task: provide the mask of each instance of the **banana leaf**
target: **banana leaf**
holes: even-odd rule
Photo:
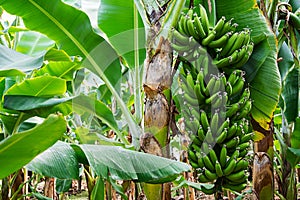
[[[120,147],[113,146],[91,145],[80,145],[80,147],[85,154],[88,160],[90,165],[95,173],[100,176],[106,178],[110,176],[115,180],[135,180],[141,182],[160,183],[164,182],[168,182],[176,179],[179,174],[190,169],[187,164],[164,158],[152,155],[134,151],[124,149]]]
[[[141,182],[147,182],[158,183],[172,181],[181,173],[190,169],[187,164],[149,154],[129,150],[119,147],[114,146],[92,145],[73,145],[59,141],[45,152],[41,154],[27,165],[27,168],[42,174],[46,174],[52,177],[59,177],[62,179],[67,179],[74,175],[76,170],[78,171],[78,165],[75,165],[77,159],[78,163],[84,162],[83,164],[89,164],[95,173],[97,175],[107,180],[111,177],[114,180],[133,180]],[[63,170],[63,166],[67,166],[69,167]],[[66,172],[67,169],[74,173]],[[74,148],[72,153],[70,147]],[[70,157],[71,160],[65,159]],[[85,163],[87,158],[88,163]],[[76,156],[74,158],[74,152]]]
[[[37,56],[45,54],[46,51],[55,44],[52,40],[40,33],[32,31],[25,31],[27,32],[22,32],[18,42],[17,43],[16,47],[16,51],[27,55],[33,56]]]
[[[74,97],[62,98],[50,98],[30,96],[18,95],[6,95],[4,99],[4,107],[8,109],[19,111],[27,114],[31,116],[39,116],[44,117],[52,113],[58,112],[62,113],[66,115],[71,113],[71,111],[81,113],[87,112],[94,115],[105,123],[111,128],[118,133],[120,132],[111,110],[103,103],[91,97],[86,96],[82,95]]]
[[[0,179],[4,178],[22,167],[31,161],[35,157],[39,154],[44,151],[51,146],[65,133],[66,129],[66,122],[63,116],[59,115],[50,115],[43,123],[27,131],[18,133],[6,138],[0,142],[0,161],[1,165],[0,172]]]
[[[135,8],[134,0],[127,1],[119,0],[102,0],[98,13],[98,23],[99,27],[107,36],[113,47],[115,48],[119,55],[125,58],[126,62],[130,68],[134,68],[137,64],[135,59],[139,58],[139,63],[142,64],[146,56],[145,47],[146,46],[144,25],[139,14]],[[114,22],[114,25],[111,24]]]
[[[280,76],[277,64],[277,49],[275,35],[270,29],[269,24],[260,11],[255,1],[241,0],[234,0],[229,3],[226,1],[216,0],[217,12],[218,19],[219,17],[224,16],[228,19],[234,18],[234,22],[239,23],[238,29],[249,28],[251,29],[251,37],[255,45],[254,51],[249,60],[243,68],[246,72],[246,80],[250,83],[251,97],[253,101],[253,107],[251,111],[251,114],[254,120],[258,122],[264,129],[268,130],[274,112],[278,103],[281,90],[281,83]]]
[[[59,179],[79,179],[79,164],[75,153],[71,146],[66,143],[58,141],[51,147],[36,157],[29,163],[26,166],[27,169],[35,172],[44,176],[51,177],[55,177]]]
[[[43,61],[43,56],[39,55],[34,57],[22,54],[17,52],[2,45],[0,45],[0,77],[17,76],[22,75],[24,76],[26,72],[28,72],[38,68],[42,65]]]
[[[36,96],[49,97],[59,95],[64,95],[66,91],[66,80],[59,78],[51,76],[40,76],[42,77],[37,77],[29,79],[27,79],[22,82],[18,84],[16,84],[11,87],[6,91],[5,95],[21,95]]]

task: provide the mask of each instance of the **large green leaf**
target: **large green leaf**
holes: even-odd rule
[[[294,130],[291,136],[291,147],[293,148],[300,149],[300,117],[298,117],[297,119],[296,117],[295,123]]]
[[[136,9],[134,9],[134,1],[132,0],[127,1],[119,0],[102,0],[101,3],[98,15],[98,21],[100,29],[107,35],[109,40],[118,53],[120,55],[124,57],[128,63],[129,67],[133,67],[137,64],[135,60],[136,56],[139,56],[140,62],[142,64],[144,60],[146,55],[145,50],[145,34],[142,21]],[[115,24],[112,27],[112,22]]]
[[[190,169],[187,164],[164,158],[152,155],[134,151],[127,150],[120,147],[111,146],[91,145],[79,145],[85,154],[92,168],[96,174],[102,177],[106,178],[110,175],[114,180],[135,180],[141,182],[147,182],[158,183],[171,181],[175,179],[177,175],[181,173]]]
[[[79,164],[75,153],[72,147],[66,143],[58,141],[58,142],[36,157],[28,164],[27,163],[26,168],[39,174],[50,177],[55,177],[61,179],[78,179],[79,175],[79,167],[78,169]]]
[[[300,110],[299,100],[300,96],[299,95],[300,89],[299,87],[300,83],[299,78],[300,74],[300,70],[299,68],[295,68],[289,72],[286,77],[283,84],[283,90],[282,94],[284,101],[284,114],[286,118],[289,123],[294,122],[298,116],[299,108]]]
[[[42,77],[38,77],[24,80],[23,82],[14,85],[6,91],[5,95],[19,95],[38,96],[49,97],[58,95],[62,95],[65,94],[66,90],[66,80],[59,78],[51,76],[40,76]]]
[[[60,98],[48,98],[31,96],[17,95],[6,95],[4,99],[4,107],[13,110],[21,111],[31,115],[44,116],[46,112],[47,114],[57,112],[61,112],[66,114],[70,113],[64,111],[70,111],[81,113],[87,112],[94,115],[105,123],[116,132],[119,133],[118,125],[115,120],[111,110],[103,103],[91,97],[82,95],[76,97]]]
[[[54,144],[63,134],[66,130],[66,123],[63,116],[57,115],[50,115],[43,123],[27,131],[15,134],[5,139],[0,142],[0,161],[1,165],[0,172],[0,179],[1,179],[7,176],[25,165],[29,162],[40,153],[42,152]]]
[[[54,46],[54,41],[53,41],[47,37],[37,32],[31,31],[21,32],[21,36],[18,42],[17,41],[16,51],[24,54],[32,56],[36,56],[43,55],[46,51],[46,50],[52,46]]]
[[[26,27],[44,34],[58,43],[60,47],[66,51],[70,55],[80,55],[85,57],[83,51],[89,52],[97,45],[103,41],[103,39],[92,31],[87,15],[73,7],[63,3],[59,0],[53,0],[49,1],[41,0],[1,0],[0,5],[9,13],[21,16]]]
[[[234,0],[229,3],[226,1],[216,0],[217,10],[217,14],[219,18],[225,15],[227,19],[234,18],[234,22],[239,24],[239,29],[248,28],[252,29],[251,37],[255,44],[255,46],[253,54],[243,69],[247,72],[247,81],[250,82],[251,96],[253,100],[253,108],[251,112],[253,119],[259,123],[264,129],[269,129],[269,125],[273,116],[273,113],[278,103],[281,89],[281,83],[279,71],[277,65],[277,49],[275,35],[271,30],[268,23],[257,6],[256,1],[240,0]]]
[[[25,72],[28,72],[38,68],[42,65],[43,61],[43,56],[40,55],[36,57],[33,57],[19,53],[4,46],[0,45],[0,77],[10,76],[25,75]]]
[[[74,78],[74,72],[80,68],[80,66],[79,64],[74,62],[62,61],[56,62],[50,61],[50,62],[39,70],[33,75],[38,76],[42,76],[47,74],[48,75],[57,77],[62,78],[68,80],[73,80]]]

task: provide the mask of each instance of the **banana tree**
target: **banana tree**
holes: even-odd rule
[[[4,138],[1,142],[1,158],[5,159],[9,166],[1,169],[1,178],[7,176],[23,166],[59,139],[63,138],[68,141],[90,142],[120,146],[139,149],[139,139],[141,132],[139,125],[141,112],[139,103],[141,98],[140,92],[134,95],[136,99],[135,106],[137,114],[133,117],[120,95],[121,89],[121,73],[125,73],[130,69],[136,78],[135,91],[140,91],[139,80],[140,73],[139,58],[139,43],[135,43],[134,31],[110,37],[121,30],[110,29],[105,31],[105,6],[114,6],[113,1],[108,4],[103,3],[99,11],[99,20],[94,21],[95,9],[80,8],[88,13],[90,18],[74,4],[68,5],[58,0],[54,2],[27,1],[22,2],[2,1],[0,3],[4,10],[21,17],[27,29],[10,27],[10,31],[3,33],[5,44],[14,44],[12,45],[2,46],[1,89],[1,122],[4,128]],[[124,149],[104,146],[102,150],[100,146],[94,145],[83,147],[74,147],[77,152],[65,145],[59,143],[49,152],[57,152],[56,148],[64,152],[64,157],[71,157],[72,173],[56,174],[57,170],[61,172],[60,160],[54,162],[59,167],[48,171],[40,166],[44,164],[38,157],[27,168],[47,176],[53,176],[66,179],[78,178],[78,162],[88,165],[98,177],[94,186],[92,184],[90,198],[95,199],[104,199],[104,181],[112,178],[111,185],[117,179],[156,183],[160,183],[173,180],[178,173],[189,170],[187,165],[179,163],[177,170],[175,162],[161,158],[132,151],[124,151],[124,157],[113,156],[114,159],[122,160],[117,166],[113,160],[102,172],[103,163],[109,163],[98,156],[100,152],[117,152],[122,153]],[[127,10],[128,4],[108,18],[110,22],[122,12],[121,19],[126,19],[131,23],[123,23],[127,26],[115,26],[124,30],[130,30],[138,24],[138,14],[135,9],[135,18],[129,17],[134,9],[133,1]],[[34,144],[31,138],[41,131],[45,134],[49,134],[43,125],[53,118],[52,113],[65,124],[57,123],[54,129],[49,125],[46,126],[55,133],[58,128],[57,134],[39,145]],[[111,110],[100,99],[114,107],[115,103],[119,104],[113,112],[121,112],[126,121],[119,120],[120,128]],[[105,133],[112,129],[117,141],[106,140],[100,133]],[[28,124],[27,120],[33,117],[46,118],[40,126],[36,122]],[[160,163],[163,170],[156,170],[153,165],[143,166],[148,161],[155,165]],[[14,154],[15,148],[21,152],[22,159],[14,159],[19,156]],[[122,168],[128,160],[132,160],[133,165]],[[32,145],[34,148],[24,150],[25,144]],[[100,27],[92,28],[90,21],[98,26],[98,21]],[[54,159],[50,156],[46,162],[50,162]],[[37,34],[30,31],[36,31],[46,35]],[[132,43],[128,40],[128,36],[133,38]],[[93,129],[97,134],[89,133]],[[106,41],[101,37],[106,34]],[[91,120],[95,115],[98,120]],[[85,83],[91,84],[84,88]],[[144,57],[141,49],[141,59]],[[126,132],[120,132],[121,127]],[[15,24],[19,26],[18,19]],[[23,35],[21,31],[27,31]],[[13,50],[7,48],[13,46]],[[21,182],[18,188],[22,188]],[[38,139],[45,135],[41,134]],[[50,154],[46,152],[45,157]],[[143,34],[143,30],[139,34]],[[127,157],[131,155],[131,159]]]

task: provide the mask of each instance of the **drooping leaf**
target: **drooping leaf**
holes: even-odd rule
[[[98,44],[104,40],[92,31],[88,18],[85,13],[82,12],[73,7],[63,3],[59,0],[46,1],[36,0],[27,1],[27,0],[16,1],[12,0],[1,0],[0,5],[8,12],[15,15],[21,16],[26,27],[32,30],[40,32],[57,42],[61,48],[65,50],[70,55],[78,55],[85,56],[82,51],[90,51]]]
[[[68,80],[73,80],[74,78],[74,72],[80,68],[81,67],[78,63],[72,62],[62,61],[56,62],[50,61],[47,65],[43,67],[35,73],[35,76],[39,76],[48,75],[57,77],[62,78]]]
[[[291,52],[291,50],[285,42],[284,42],[281,47],[278,54],[278,58],[279,57],[283,59],[279,62],[278,61],[278,65],[280,72],[282,81],[283,80],[284,80],[289,71],[292,67],[294,63],[293,56]]]
[[[177,175],[185,171],[189,171],[189,166],[183,163],[168,159],[152,155],[134,151],[127,150],[120,147],[111,146],[93,145],[79,145],[85,154],[94,172],[98,175],[102,177],[106,178],[110,175],[114,180],[135,180],[141,182],[145,182],[158,183],[171,181],[175,179]]]
[[[288,122],[290,123],[295,121],[298,115],[297,109],[297,107],[299,111],[299,96],[300,88],[299,90],[300,82],[300,69],[298,68],[294,68],[293,70],[288,73],[284,82],[282,95],[284,100],[284,114]]]
[[[142,64],[145,58],[146,53],[145,52],[145,32],[143,28],[143,23],[140,17],[138,12],[134,8],[134,0],[127,1],[117,0],[102,0],[101,3],[98,15],[98,23],[101,30],[108,36],[109,40],[120,56],[123,56],[131,69],[136,65],[135,60],[135,54],[134,50],[138,51],[139,59],[140,64]],[[111,22],[115,22],[114,26],[111,25]]]
[[[0,77],[15,76],[21,75],[25,75],[25,72],[28,72],[38,68],[42,65],[43,60],[43,56],[40,55],[36,57],[33,57],[19,53],[2,45],[0,45]]]
[[[51,76],[40,76],[42,77],[37,77],[29,79],[27,79],[20,83],[14,85],[6,91],[5,95],[24,95],[33,96],[48,97],[65,94],[66,90],[66,80],[59,78]]]
[[[61,194],[65,192],[68,192],[69,190],[72,186],[72,179],[56,179],[55,182],[55,189],[57,193]]]
[[[91,200],[95,200],[98,199],[100,200],[105,199],[105,184],[103,179],[101,178],[103,177],[99,177],[96,179],[96,183],[91,193]]]
[[[35,157],[42,152],[55,143],[63,134],[66,130],[66,123],[63,116],[57,115],[50,115],[42,124],[38,125],[32,129],[27,131],[15,134],[5,139],[0,142],[0,161],[1,165],[0,172],[0,177],[1,179],[7,176],[25,165],[29,162]]]
[[[105,123],[115,131],[119,132],[118,126],[115,120],[111,110],[103,103],[91,97],[82,95],[76,97],[60,98],[49,98],[29,96],[17,95],[6,95],[5,97],[4,104],[5,108],[24,112],[33,115],[35,114],[42,117],[45,113],[53,113],[57,111],[64,113],[64,110],[77,112],[82,113],[87,112],[94,115]],[[61,107],[55,107],[59,105]]]
[[[216,0],[217,10],[217,14],[219,18],[225,15],[227,19],[234,18],[234,22],[239,23],[238,29],[249,28],[251,29],[251,37],[255,44],[255,46],[253,54],[243,68],[247,73],[247,81],[250,82],[251,97],[253,101],[253,108],[251,112],[252,117],[265,129],[269,129],[269,125],[273,116],[273,113],[276,108],[279,98],[281,87],[281,83],[280,76],[277,65],[277,56],[275,35],[271,30],[268,23],[257,6],[256,1],[240,0],[234,0],[229,3],[226,1]]]
[[[21,36],[18,42],[16,47],[16,51],[27,55],[34,56],[39,56],[45,54],[48,48],[52,47],[55,43],[50,39],[43,35],[37,32],[31,31],[21,32]]]
[[[78,179],[79,175],[79,164],[76,155],[74,151],[70,145],[66,143],[58,141],[52,146],[42,153],[36,157],[28,164],[26,166],[27,169],[35,172],[41,175],[49,177],[55,177],[59,179]]]
[[[293,148],[300,149],[300,117],[298,117],[297,119],[296,117],[295,123],[294,130],[291,136],[291,147]]]
[[[44,57],[44,60],[51,61],[66,61],[70,62],[72,61],[70,57],[65,51],[56,49],[57,48],[52,48],[50,49],[46,52],[46,53]]]

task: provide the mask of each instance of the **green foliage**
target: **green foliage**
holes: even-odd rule
[[[0,146],[0,163],[6,163],[5,167],[1,167],[0,172],[0,177],[1,179],[9,175],[25,165],[35,157],[55,143],[66,131],[66,123],[62,115],[50,115],[42,124],[38,125],[31,129],[11,136],[1,141]]]

